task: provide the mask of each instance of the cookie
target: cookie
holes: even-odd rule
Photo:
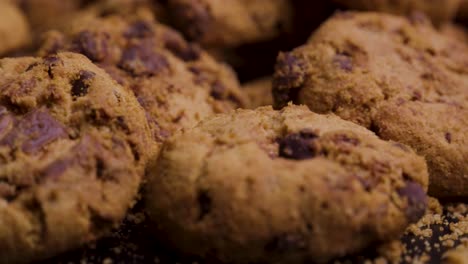
[[[193,126],[207,116],[217,113],[230,111],[247,103],[234,72],[227,66],[217,62],[196,45],[186,42],[181,35],[171,29],[148,18],[142,18],[138,16],[112,16],[88,18],[79,21],[72,26],[69,34],[63,35],[56,32],[49,35],[42,48],[41,54],[49,54],[61,50],[67,50],[82,53],[108,72],[117,81],[124,86],[133,91],[139,102],[146,111],[147,117],[155,141],[162,142],[174,132],[182,128]]]
[[[468,44],[468,32],[463,26],[453,23],[446,23],[440,27],[440,32],[446,36],[450,38],[452,38],[456,39],[461,42]]]
[[[64,24],[66,24],[72,15],[76,13],[85,2],[87,0],[12,0],[14,3],[15,1],[25,14],[31,27],[33,35],[36,41],[38,41],[42,33],[48,30],[55,29],[62,29]]]
[[[154,224],[156,234],[167,243],[185,253],[198,255],[212,262],[220,261],[230,263],[298,263],[323,262],[335,257],[356,252],[376,243],[399,237],[409,223],[416,221],[423,215],[426,207],[427,170],[424,160],[407,147],[399,143],[383,141],[364,128],[331,115],[321,115],[310,112],[305,106],[289,106],[277,112],[270,107],[264,107],[253,110],[240,110],[206,119],[192,129],[181,132],[165,142],[158,160],[149,164],[147,171],[149,177],[145,197],[147,211]]]
[[[468,132],[468,47],[455,39],[447,37],[434,30],[427,21],[421,21],[419,17],[408,19],[391,15],[375,13],[358,13],[348,12],[338,14],[326,22],[316,31],[307,44],[290,52],[281,54],[278,59],[273,87],[275,106],[279,108],[286,105],[288,101],[309,105],[310,109],[319,113],[333,112],[343,118],[355,122],[372,130],[382,138],[394,140],[409,145],[428,161],[431,178],[429,192],[436,197],[456,196],[465,198],[468,194],[468,149],[466,143]]]
[[[270,77],[266,77],[252,81],[243,85],[243,90],[249,99],[249,103],[247,108],[252,109],[259,108],[257,107],[271,105],[273,104],[272,87],[272,78]]]
[[[30,29],[27,21],[22,12],[13,4],[7,1],[0,1],[0,36],[1,40],[0,45],[0,55],[20,49],[30,44]]]
[[[44,58],[26,57],[0,60],[0,140],[0,251],[2,255],[0,263],[25,263],[41,258],[45,258],[76,247],[105,235],[122,220],[126,211],[132,204],[142,178],[148,150],[151,145],[149,129],[144,112],[131,92],[117,84],[101,69],[94,65],[82,55],[70,53],[62,53]]]
[[[201,43],[206,46],[217,46],[230,47],[248,43],[257,42],[271,39],[283,32],[289,29],[292,15],[292,11],[289,1],[285,0],[230,0],[226,1],[208,0],[168,0],[169,10],[173,16],[173,20],[186,35],[191,39]]]
[[[156,17],[158,21],[167,22],[168,18],[168,13],[166,10],[165,5],[163,5],[162,0],[98,0],[87,6],[81,10],[76,15],[76,20],[81,20],[85,17],[94,17],[98,16],[102,17],[114,15],[121,15],[125,16],[138,14],[139,16]]]
[[[409,15],[414,12],[421,12],[427,15],[437,25],[454,19],[457,13],[458,8],[462,0],[434,0],[430,1],[424,0],[333,0],[338,3],[339,3],[345,7],[358,10],[384,12],[401,15]]]

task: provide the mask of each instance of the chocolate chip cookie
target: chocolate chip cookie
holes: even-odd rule
[[[409,15],[414,12],[421,12],[429,16],[434,23],[438,25],[451,20],[455,17],[460,4],[461,0],[433,0],[429,1],[425,0],[333,0],[348,8],[366,11],[371,11],[386,12],[401,15]]]
[[[76,247],[105,235],[122,220],[126,211],[132,204],[143,175],[143,171],[151,145],[150,133],[144,112],[131,92],[117,84],[112,78],[82,55],[70,53],[60,53],[53,56],[38,58],[29,57],[0,60],[0,259],[0,263],[24,263],[51,256]]]
[[[289,106],[277,112],[270,107],[264,107],[253,110],[240,110],[206,119],[194,128],[175,135],[166,141],[157,161],[150,163],[147,171],[150,176],[146,191],[147,211],[154,223],[157,235],[167,243],[186,253],[200,255],[206,259],[234,263],[300,263],[321,262],[361,250],[368,246],[400,236],[408,224],[417,220],[424,214],[427,202],[426,192],[428,176],[424,160],[403,144],[381,140],[365,128],[331,115],[321,115],[311,112],[304,106]]]
[[[309,43],[290,52],[279,55],[273,88],[276,107],[280,108],[291,101],[308,105],[310,109],[319,113],[333,112],[343,118],[355,122],[372,130],[382,138],[401,142],[412,147],[427,160],[431,178],[429,192],[436,197],[456,196],[461,197],[468,197],[468,150],[466,142],[468,133],[468,46],[453,38],[447,37],[434,30],[428,22],[416,17],[408,19],[391,15],[375,13],[360,13],[348,12],[338,14],[322,25],[311,38]]]
[[[192,39],[197,41],[207,46],[237,46],[241,44],[256,42],[274,38],[289,28],[291,23],[292,9],[289,0],[227,0],[223,1],[215,0],[168,0],[169,11],[174,15],[174,21],[184,33]]]
[[[140,103],[146,111],[154,138],[157,142],[161,142],[170,135],[181,128],[191,127],[207,116],[217,113],[229,111],[245,105],[245,99],[235,75],[229,67],[216,61],[196,45],[186,42],[181,35],[169,28],[146,17],[110,15],[112,16],[87,18],[77,22],[71,28],[69,34],[51,33],[44,44],[41,53],[46,54],[54,53],[58,50],[67,50],[82,53],[108,72],[117,81],[124,86],[132,90]]]
[[[244,84],[242,88],[247,96],[249,101],[248,106],[249,109],[254,109],[261,106],[266,106],[274,104],[273,103],[272,88],[272,80],[271,76],[267,76],[269,77],[264,77]]]
[[[0,55],[4,55],[5,53],[17,50],[22,48],[30,44],[30,29],[27,21],[23,13],[13,4],[7,1],[0,1]]]

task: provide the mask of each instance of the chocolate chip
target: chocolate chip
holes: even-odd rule
[[[340,53],[342,54],[336,54],[333,60],[334,63],[338,64],[341,69],[347,72],[351,72],[353,69],[353,65],[352,58],[348,55],[344,53]]]
[[[127,38],[143,38],[152,36],[154,34],[152,30],[151,25],[146,21],[138,21],[134,23],[133,23],[123,35]]]
[[[67,169],[67,168],[71,167],[71,166],[73,162],[67,159],[63,159],[65,160],[59,160],[54,162],[49,165],[43,170],[41,174],[41,178],[45,180],[57,180],[64,174]]]
[[[413,101],[420,101],[422,98],[422,93],[419,91],[414,91],[411,99]]]
[[[281,53],[278,57],[277,63],[275,67],[275,75],[273,81],[273,95],[275,103],[275,108],[281,108],[287,105],[289,101],[297,102],[298,95],[306,78],[305,73],[306,64],[304,60],[297,57],[291,53]]]
[[[27,67],[26,72],[30,71],[35,67],[39,65],[40,64],[36,62],[31,64]]]
[[[313,142],[319,137],[317,135],[311,132],[301,132],[299,133],[291,134],[279,140],[279,156],[285,158],[289,159],[300,160],[312,158],[316,156],[318,152]]]
[[[54,78],[53,71],[53,67],[57,66],[58,64],[61,60],[57,56],[51,55],[46,57],[45,57],[43,61],[44,65],[46,65],[48,69],[47,71],[48,73],[49,78],[52,79]]]
[[[224,99],[225,87],[221,82],[217,81],[215,81],[212,85],[211,87],[211,91],[210,95],[214,98],[218,100]]]
[[[122,129],[126,134],[129,134],[130,133],[130,129],[127,123],[126,122],[125,118],[122,116],[118,116],[116,120],[118,127]]]
[[[109,48],[108,47],[108,43],[111,37],[107,33],[101,32],[94,34],[89,31],[81,31],[75,38],[72,43],[73,50],[77,52],[81,53],[87,57],[94,62],[102,61],[107,57]]]
[[[406,215],[409,221],[413,223],[420,219],[424,214],[427,207],[428,201],[426,194],[420,184],[411,181],[407,181],[405,187],[398,189],[398,193],[401,197],[405,197],[407,200],[407,206],[405,210]]]
[[[200,58],[201,50],[199,46],[195,44],[189,44],[178,34],[169,30],[164,36],[163,40],[165,44],[165,48],[172,52],[174,55],[183,60],[188,62],[197,60]]]
[[[163,55],[156,53],[153,49],[153,45],[149,42],[144,42],[137,45],[132,45],[126,49],[124,51],[119,64],[119,67],[128,72],[134,76],[151,76],[155,75],[163,70],[168,68],[169,64],[167,60]]]
[[[450,144],[452,141],[452,134],[450,132],[446,132],[448,133],[445,133],[445,137],[446,141]]]
[[[79,75],[78,79],[72,81],[71,86],[72,84],[71,95],[75,97],[80,97],[86,95],[88,91],[90,81],[94,78],[95,74],[94,72],[83,70],[79,71]]]
[[[198,194],[197,199],[199,207],[199,212],[198,221],[202,221],[211,211],[212,207],[212,199],[209,194],[208,191],[204,190],[200,190]]]
[[[26,114],[8,134],[4,138],[0,140],[0,146],[8,145],[13,148],[17,142],[21,144],[21,148],[25,153],[32,154],[38,151],[48,144],[60,138],[66,138],[67,134],[64,126],[51,116],[47,110],[39,109]]]
[[[285,253],[285,252],[305,250],[307,247],[307,242],[305,238],[301,235],[293,234],[281,234],[283,235],[274,236],[265,246],[265,251],[270,252]]]

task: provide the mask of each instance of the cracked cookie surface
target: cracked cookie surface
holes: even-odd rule
[[[245,105],[246,101],[234,72],[226,65],[219,63],[195,44],[187,43],[180,34],[148,17],[132,16],[89,17],[73,24],[69,33],[64,35],[56,32],[50,33],[42,48],[41,54],[50,54],[60,50],[67,50],[82,53],[107,72],[122,85],[132,90],[140,103],[146,111],[148,121],[152,131],[154,140],[160,142],[179,129],[193,126],[205,117],[217,113],[226,112]]]
[[[119,85],[102,70],[80,54],[62,53],[44,58],[29,57],[0,60],[0,250],[1,254],[0,263],[25,263],[57,254],[72,249],[105,235],[122,220],[126,211],[132,204],[141,181],[147,157],[146,150],[151,142],[149,129],[143,110],[131,93]]]
[[[370,129],[383,139],[390,139],[409,145],[427,160],[431,177],[429,191],[431,195],[438,197],[456,196],[461,197],[468,197],[468,150],[467,146],[468,124],[468,50],[466,44],[445,36],[433,29],[427,21],[410,19],[384,14],[347,12],[338,14],[323,24],[313,35],[307,44],[290,52],[281,54],[278,58],[273,88],[276,107],[285,106],[289,100],[308,105],[311,110],[320,113],[332,112],[347,120],[357,123]]]
[[[399,143],[382,141],[365,128],[331,115],[321,115],[311,112],[304,106],[289,106],[277,112],[270,107],[263,107],[256,110],[240,110],[227,114],[221,114],[205,120],[194,128],[175,135],[165,142],[158,160],[148,165],[149,180],[145,194],[147,212],[153,221],[156,233],[166,242],[186,253],[199,255],[209,260],[216,260],[231,263],[304,263],[311,260],[318,262],[352,253],[379,242],[399,237],[409,223],[414,222],[422,216],[426,208],[427,169],[423,159],[415,154],[410,148]]]

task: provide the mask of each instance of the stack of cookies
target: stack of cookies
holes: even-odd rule
[[[159,257],[105,257],[97,249],[85,260],[78,252],[110,236],[137,229],[150,239],[131,241],[133,247],[162,248],[184,259],[205,263],[350,263],[369,261],[356,256],[378,251],[375,263],[438,263],[443,260],[468,264],[468,32],[468,0],[359,0],[353,1],[257,0],[0,0],[0,263],[160,263]],[[438,249],[437,257],[405,257],[400,240],[422,227],[439,224],[441,218],[446,225],[457,224],[444,231],[453,243],[429,245]],[[392,245],[400,250],[381,252]],[[137,215],[144,219],[128,224]]]

